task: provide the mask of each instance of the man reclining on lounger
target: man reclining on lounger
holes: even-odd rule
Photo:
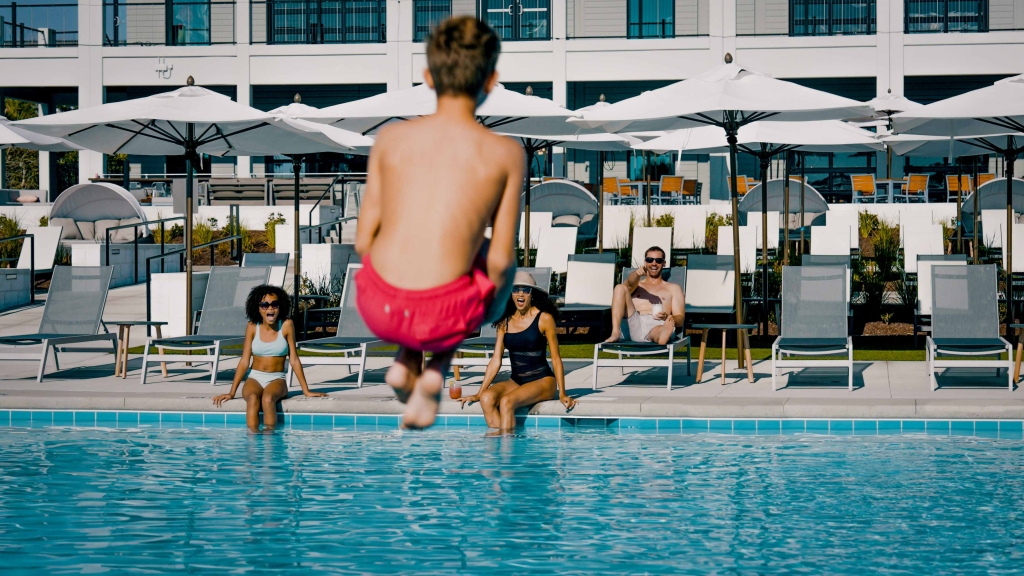
[[[437,92],[437,113],[410,121],[392,123],[380,132],[369,159],[367,185],[358,224],[356,246],[364,267],[355,277],[358,307],[367,327],[381,339],[401,346],[395,361],[384,378],[406,405],[402,426],[420,429],[434,424],[446,372],[456,348],[485,321],[492,322],[506,309],[514,270],[514,237],[525,170],[524,152],[517,142],[491,133],[476,121],[475,110],[498,81],[495,69],[500,49],[498,36],[485,23],[470,17],[455,17],[440,23],[428,40],[426,83]],[[484,246],[484,231],[489,222],[494,224],[490,246]],[[423,370],[423,352],[434,354]]]
[[[646,251],[644,265],[632,272],[624,283],[615,287],[612,306],[612,332],[607,342],[617,342],[622,338],[620,326],[623,318],[627,319],[631,340],[635,342],[650,342],[665,345],[672,339],[677,327],[683,327],[685,312],[684,293],[680,286],[662,279],[666,255],[665,251],[659,247],[653,246]]]

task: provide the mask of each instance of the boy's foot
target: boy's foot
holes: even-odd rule
[[[412,392],[408,399],[407,406],[403,416],[402,427],[406,429],[422,429],[431,426],[435,422],[443,388],[444,379],[440,372],[433,370],[426,370],[416,381]]]
[[[396,361],[389,369],[385,376],[385,382],[393,388],[397,399],[404,404],[408,401],[414,387],[415,381],[415,374],[406,366],[400,362]]]

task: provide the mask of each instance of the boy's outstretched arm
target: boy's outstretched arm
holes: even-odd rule
[[[356,252],[361,256],[365,256],[369,251],[373,241],[379,229],[381,214],[381,183],[381,168],[379,159],[381,155],[380,137],[371,151],[368,163],[368,170],[366,186],[362,199],[359,213],[355,245]]]
[[[487,272],[491,281],[495,286],[495,297],[486,319],[487,323],[495,321],[504,310],[509,299],[512,280],[515,270],[515,253],[514,249],[516,228],[519,221],[519,206],[525,174],[525,161],[523,152],[520,146],[512,140],[506,139],[503,152],[508,161],[507,177],[504,192],[493,217],[492,235],[487,256]]]

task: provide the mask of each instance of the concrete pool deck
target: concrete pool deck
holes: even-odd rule
[[[681,362],[676,366],[672,390],[666,390],[666,369],[600,369],[598,390],[592,390],[592,361],[571,359],[565,362],[567,388],[580,402],[569,416],[603,418],[632,417],[771,418],[805,418],[1024,419],[1024,388],[1017,386],[1009,392],[1005,375],[997,377],[992,369],[954,369],[939,377],[940,390],[932,391],[922,362],[855,362],[854,391],[848,391],[845,369],[794,370],[779,378],[780,391],[772,392],[770,361],[755,361],[752,384],[731,360],[725,386],[721,384],[718,360],[708,360],[702,382],[696,384]],[[170,364],[171,376],[163,379],[155,366],[145,387],[139,383],[141,356],[130,357],[128,379],[113,376],[114,356],[105,351],[61,353],[61,370],[56,371],[51,360],[44,382],[35,382],[37,362],[0,360],[0,409],[98,410],[244,412],[244,403],[239,398],[226,403],[219,409],[212,405],[211,397],[227,391],[237,362],[233,357],[221,362],[218,386],[210,386],[208,366],[187,367],[182,363]],[[363,388],[356,388],[356,376],[343,367],[313,366],[306,370],[312,389],[329,393],[330,399],[307,399],[295,388],[290,397],[282,402],[282,410],[293,413],[400,414],[403,409],[382,379],[390,359],[370,358]],[[134,286],[111,291],[105,319],[144,318],[145,286]],[[43,309],[39,306],[0,314],[0,334],[35,333]],[[482,369],[463,369],[463,395],[473,394],[482,379]],[[445,414],[480,414],[479,404],[463,409],[445,394],[440,411]],[[560,403],[553,401],[533,406],[529,414],[554,416],[567,415]],[[132,331],[132,346],[144,344],[144,329]]]

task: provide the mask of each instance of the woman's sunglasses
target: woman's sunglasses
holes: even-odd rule
[[[513,294],[518,292],[527,295],[533,294],[532,293],[533,288],[529,286],[514,286],[512,289]]]
[[[266,301],[260,303],[259,306],[261,309],[266,310],[273,308],[274,309],[279,309],[281,304],[277,300],[268,302]]]
[[[651,263],[664,264],[665,262],[665,258],[646,257],[645,259],[646,263]]]

